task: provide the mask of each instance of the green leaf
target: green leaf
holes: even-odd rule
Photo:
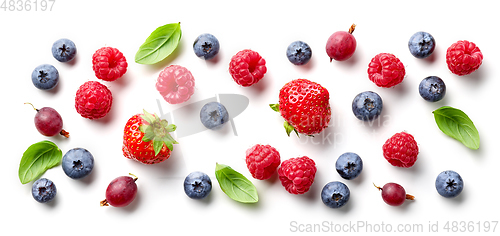
[[[141,118],[145,120],[147,123],[152,124],[155,120],[155,116],[154,116],[146,111],[147,110],[143,110],[143,115],[141,115]]]
[[[162,119],[161,120],[157,114],[152,115],[143,109],[143,115],[140,116],[143,120],[150,124],[144,124],[139,126],[139,130],[144,133],[142,140],[144,142],[152,142],[153,148],[155,152],[156,157],[162,150],[164,143],[170,151],[173,151],[173,144],[178,144],[169,133],[175,131],[176,126],[172,124],[169,125],[167,120]]]
[[[142,125],[139,127],[140,131],[144,133],[144,135],[141,141],[148,142],[154,139],[155,137],[155,135],[153,127],[149,125]]]
[[[160,120],[160,123],[162,127],[167,127],[168,129],[168,121],[166,120]]]
[[[277,112],[279,112],[279,104],[270,104],[268,105],[272,108],[271,109]]]
[[[257,190],[253,184],[244,176],[230,167],[229,166],[216,163],[216,167],[215,174],[218,181],[221,189],[227,196],[236,201],[244,203],[254,203],[258,202],[258,197]]]
[[[146,133],[146,128],[147,130],[148,125],[141,125],[140,124],[139,129],[142,133]]]
[[[167,147],[170,151],[173,151],[173,143],[171,142],[164,142]]]
[[[53,142],[47,141],[42,141],[31,145],[23,154],[20,164],[18,173],[21,183],[24,184],[28,183],[34,180],[41,175],[47,170],[59,164],[62,158],[62,151]]]
[[[167,129],[166,127],[167,132],[174,132],[176,130],[177,126],[173,124],[171,124],[167,126]]]
[[[182,34],[179,21],[179,23],[166,24],[166,25],[159,27],[150,34],[150,35],[140,47],[135,56],[135,62],[142,64],[154,64],[161,61],[171,54],[177,47],[181,38]]]
[[[168,143],[174,144],[178,144],[178,142],[174,139],[173,138],[170,134],[165,135],[162,139],[163,143],[164,141],[166,145],[167,143],[167,148],[168,146],[169,148]],[[172,147],[173,149],[173,146]]]
[[[475,126],[469,117],[462,111],[458,109],[451,107],[447,106],[443,106],[433,112],[436,123],[441,131],[447,135],[463,143],[467,147],[471,149],[479,149],[480,139],[479,134]]]
[[[285,129],[288,136],[290,136],[290,134],[293,130],[296,134],[298,138],[299,137],[300,138],[298,133],[296,129],[286,121],[285,120],[284,125]]]
[[[155,140],[157,139],[153,140],[153,147],[155,152],[155,156],[158,155],[158,154],[161,150],[163,147],[164,142],[160,140]]]

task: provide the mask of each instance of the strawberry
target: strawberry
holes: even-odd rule
[[[162,162],[169,158],[173,149],[173,144],[178,144],[169,133],[175,131],[176,127],[174,124],[168,124],[168,121],[160,119],[156,114],[152,115],[144,110],[142,114],[137,114],[131,117],[126,124],[124,129],[123,144],[122,150],[125,157],[147,164],[154,164]]]
[[[285,120],[284,124],[288,137],[293,130],[298,136],[298,133],[309,135],[318,134],[327,127],[331,119],[331,111],[329,101],[329,94],[328,90],[317,83],[304,79],[296,79],[284,85],[279,94],[279,104],[270,104],[272,109],[280,113]]]

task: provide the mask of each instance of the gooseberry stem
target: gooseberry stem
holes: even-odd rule
[[[106,199],[101,201],[100,202],[100,206],[109,206],[109,205]]]
[[[414,195],[406,194],[406,199],[409,200],[415,200],[415,197],[413,196]]]
[[[138,177],[131,173],[128,174],[134,177],[133,180],[134,178],[134,182],[137,181]]]
[[[32,106],[34,110],[38,112],[39,110],[35,108],[33,104],[27,102],[23,104],[28,104]]]
[[[355,24],[354,24],[352,24],[348,31],[351,35],[354,31],[356,26]]]

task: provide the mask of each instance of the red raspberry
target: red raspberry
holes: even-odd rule
[[[482,64],[483,56],[480,50],[474,43],[464,40],[462,41],[458,41],[450,46],[447,50],[446,56],[446,60],[448,67],[452,73],[461,76],[469,74],[477,70],[480,66]]]
[[[262,145],[258,144],[246,150],[246,163],[249,170],[253,177],[256,179],[262,180],[269,179],[276,170],[280,164],[280,154],[276,149],[269,145]]]
[[[156,88],[167,102],[171,104],[177,104],[182,103],[186,101],[191,97],[194,92],[195,81],[193,76],[190,71],[183,67],[178,65],[172,65],[167,67],[160,73],[156,83]]]
[[[417,159],[418,153],[419,152],[417,144],[412,135],[405,132],[400,132],[402,133],[397,133],[387,140],[383,146],[383,154],[386,159],[394,166],[408,168],[413,166]]]
[[[310,188],[314,181],[316,170],[317,172],[316,166],[314,161],[306,156],[296,158],[292,158],[284,161],[278,169],[279,178],[282,184],[289,193],[294,194],[302,194],[307,192]]]
[[[118,49],[110,47],[103,47],[98,50],[94,53],[92,57],[93,69],[97,78],[107,81],[113,81],[121,77],[127,70],[128,63],[127,65],[126,59],[123,55]]]
[[[236,83],[245,87],[251,86],[256,83],[262,79],[267,70],[265,65],[266,61],[256,52],[248,49],[246,49],[239,52],[232,57],[229,67],[229,71],[232,77]]]
[[[373,82],[378,86],[387,88],[392,87],[402,82],[404,78],[405,74],[405,70],[404,66],[400,60],[392,54],[388,53],[380,53],[373,58],[369,64],[368,71],[369,79]]]
[[[98,119],[104,117],[109,111],[111,107],[112,103],[112,93],[107,87],[100,83],[96,81],[89,81],[82,84],[79,88],[76,93],[75,102],[75,107],[77,111],[82,117],[90,119]]]

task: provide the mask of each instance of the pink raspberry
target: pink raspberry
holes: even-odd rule
[[[267,71],[266,62],[257,52],[247,49],[246,49],[239,52],[235,55],[231,59],[229,67],[229,71],[232,77],[236,83],[242,86],[247,87],[252,85],[260,81],[264,76]]]
[[[77,111],[82,117],[90,119],[98,119],[103,117],[110,111],[113,99],[111,91],[104,85],[96,81],[89,81],[82,84],[79,88],[76,93],[75,102],[75,107]]]
[[[246,163],[249,170],[253,177],[256,179],[262,180],[269,179],[276,170],[280,164],[280,154],[276,149],[269,145],[262,145],[258,144],[246,150]]]
[[[278,169],[279,178],[282,184],[289,193],[294,194],[302,194],[307,192],[310,188],[314,181],[316,170],[317,172],[316,166],[314,161],[306,156],[302,156],[304,157],[292,158],[284,161]]]
[[[388,53],[380,53],[373,58],[369,64],[368,71],[369,79],[373,82],[378,86],[387,88],[392,87],[402,82],[404,78],[405,74],[405,70],[404,66],[400,60],[392,54]]]
[[[446,56],[446,60],[449,70],[453,73],[460,76],[466,75],[471,73],[477,70],[480,66],[482,64],[483,56],[480,50],[474,43],[464,40],[462,41],[458,41],[450,46],[447,50]]]
[[[160,73],[156,83],[156,88],[167,102],[171,104],[177,104],[185,102],[191,97],[194,92],[195,81],[193,76],[190,71],[183,67],[178,65],[172,65],[167,67]]]
[[[383,154],[385,158],[388,162],[394,166],[408,168],[413,166],[417,159],[418,153],[418,146],[412,135],[405,132],[400,132],[402,133],[397,133],[387,140],[383,146]]]
[[[93,69],[97,78],[107,81],[113,81],[121,77],[127,70],[128,65],[126,59],[123,55],[118,49],[110,47],[104,47],[99,49],[94,53],[92,57]]]

